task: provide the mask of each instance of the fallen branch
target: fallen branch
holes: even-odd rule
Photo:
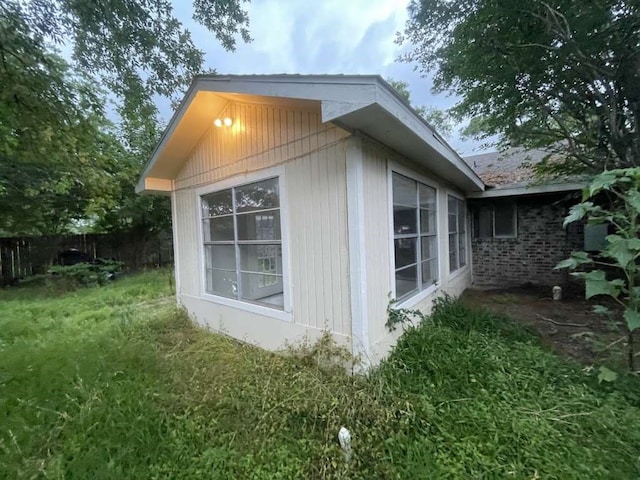
[[[551,323],[558,326],[571,327],[582,328],[590,326],[587,324],[570,323],[566,323],[558,322],[552,319],[543,316],[539,314],[536,314],[537,317],[543,320]]]
[[[612,342],[603,349],[603,351],[608,349],[620,342],[627,339],[627,335],[623,335],[623,336],[616,340]]]

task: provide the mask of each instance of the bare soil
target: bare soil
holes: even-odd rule
[[[586,365],[606,363],[624,368],[627,364],[627,340],[619,314],[608,316],[592,313],[595,304],[605,304],[610,308],[616,307],[604,301],[586,301],[580,292],[574,291],[563,292],[563,300],[553,301],[551,287],[545,288],[532,286],[497,290],[469,289],[463,295],[463,301],[471,306],[483,308],[500,315],[504,315],[527,327],[539,336],[543,344],[559,355],[574,359]]]

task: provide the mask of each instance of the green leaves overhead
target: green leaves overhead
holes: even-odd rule
[[[563,260],[556,265],[553,269],[566,269],[564,268],[574,269],[581,265],[586,264],[590,264],[594,262],[592,260],[586,252],[572,252],[570,258]]]
[[[633,331],[640,327],[640,313],[636,310],[628,308],[624,313],[624,318],[626,321],[629,331]]]
[[[423,72],[433,73],[435,90],[453,93],[461,99],[453,111],[459,118],[474,118],[472,131],[487,140],[498,134],[504,146],[547,147],[550,152],[560,154],[564,161],[545,161],[546,170],[555,174],[601,171],[605,169],[637,166],[640,159],[638,104],[640,97],[640,5],[633,0],[606,0],[598,2],[567,0],[516,0],[506,1],[484,0],[413,0],[409,7],[409,19],[399,40],[411,49],[403,58]]]
[[[565,226],[572,222],[582,220],[586,217],[589,223],[609,222],[615,229],[617,233],[605,236],[606,245],[598,255],[593,258],[585,252],[573,252],[571,257],[559,263],[555,268],[564,268],[575,269],[583,265],[602,265],[608,268],[610,280],[603,270],[594,270],[587,272],[573,272],[572,275],[585,280],[585,295],[587,299],[601,295],[611,296],[623,309],[623,315],[629,334],[629,368],[634,371],[634,361],[635,355],[631,333],[640,327],[640,267],[637,262],[640,257],[640,167],[608,171],[596,176],[584,191],[584,201],[571,209],[564,222]],[[617,313],[602,305],[597,305],[593,308],[595,313],[608,315]],[[608,371],[602,370],[598,378],[602,381],[611,381]],[[609,200],[603,203],[606,207],[595,205],[594,198]],[[612,262],[603,262],[605,258]]]
[[[571,274],[577,277],[585,279],[586,292],[584,296],[588,299],[600,295],[607,295],[616,298],[620,295],[624,286],[624,281],[620,279],[607,280],[604,272],[600,270],[595,270],[587,273],[579,272]]]
[[[153,96],[157,95],[177,100],[194,75],[202,72],[204,64],[203,52],[194,43],[190,33],[174,15],[171,0],[113,0],[106,2],[87,0],[62,0],[53,2],[5,0],[0,7],[0,14],[4,17],[9,12],[22,18],[29,28],[29,36],[56,44],[64,44],[72,48],[73,61],[82,72],[95,77],[121,100],[119,107],[124,116],[155,113]],[[244,41],[248,41],[248,14],[242,7],[244,0],[195,0],[193,4],[193,18],[208,29],[228,51],[236,47],[236,36],[238,32]]]
[[[563,223],[563,227],[567,227],[571,223],[582,220],[586,215],[593,212],[599,208],[592,203],[588,201],[577,204],[571,207],[569,213],[565,218]]]
[[[0,173],[0,236],[62,232],[77,220],[97,222],[106,228],[124,224],[133,225],[144,213],[144,229],[151,220],[166,226],[168,215],[167,200],[138,200],[133,193],[136,177],[158,137],[160,129],[155,103],[158,96],[174,100],[179,99],[192,77],[204,70],[203,52],[194,44],[189,31],[174,17],[172,0],[112,0],[108,2],[88,0],[2,0],[0,6]],[[196,0],[193,4],[194,18],[205,26],[227,50],[235,48],[237,36],[248,42],[248,19],[243,0]],[[52,46],[63,47],[70,57],[63,61]],[[107,97],[112,119],[121,122],[116,126],[105,117]],[[138,201],[144,204],[137,210]]]
[[[636,258],[640,255],[640,239],[636,238],[624,238],[619,235],[608,235],[606,238],[606,246],[601,253],[604,257],[611,258],[622,268],[627,269],[631,267],[630,263],[635,262]]]
[[[432,107],[413,105],[411,99],[411,94],[409,90],[409,85],[407,82],[394,80],[388,77],[386,81],[395,90],[405,103],[412,107],[418,115],[419,115],[438,131],[441,135],[448,136],[453,132],[453,123],[451,117],[448,112]]]
[[[585,200],[592,197],[598,193],[603,190],[609,190],[612,185],[616,184],[619,180],[623,179],[628,180],[628,178],[623,176],[619,177],[616,173],[620,171],[606,171],[593,178],[590,184],[584,189],[583,194],[583,200]]]

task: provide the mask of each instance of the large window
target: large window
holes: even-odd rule
[[[438,280],[436,209],[436,189],[399,174],[393,172],[392,177],[393,201],[393,214],[396,299],[403,299],[432,285]]]
[[[456,271],[466,265],[466,216],[465,201],[449,194],[448,199],[448,220],[449,242],[449,262],[450,272]]]
[[[512,238],[517,236],[517,224],[516,220],[517,214],[515,202],[510,201],[499,201],[494,203],[475,207],[473,213],[473,234],[475,238]]]
[[[280,216],[280,200],[278,178],[273,178],[207,194],[201,197],[205,261],[205,292],[280,309],[284,306],[283,289],[282,247]]]

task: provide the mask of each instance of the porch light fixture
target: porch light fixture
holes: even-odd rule
[[[222,119],[220,118],[216,118],[213,123],[217,127],[223,127],[221,126],[229,127],[233,125],[233,121],[230,117],[226,117]]]

